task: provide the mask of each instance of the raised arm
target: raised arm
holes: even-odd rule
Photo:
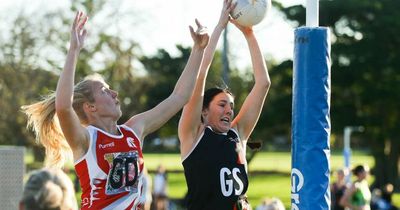
[[[88,17],[81,12],[78,12],[74,20],[71,31],[70,45],[63,71],[62,71],[57,84],[55,105],[56,109],[56,113],[59,119],[60,125],[64,135],[73,152],[75,160],[87,151],[82,145],[88,140],[88,136],[87,132],[81,124],[77,115],[72,106],[74,82],[75,70],[79,53],[83,46],[87,33],[84,27],[88,19]]]
[[[158,129],[172,117],[188,102],[190,97],[192,94],[199,72],[199,68],[203,58],[204,50],[209,41],[209,36],[204,27],[196,19],[197,28],[196,32],[190,25],[189,29],[194,43],[189,59],[179,79],[178,80],[172,93],[169,97],[152,109],[143,113],[134,116],[126,122],[126,125],[132,128],[139,136],[142,140],[148,134]]]
[[[231,21],[238,29],[242,31],[246,39],[250,52],[253,68],[255,83],[251,91],[245,100],[238,114],[235,118],[232,123],[232,127],[236,127],[242,140],[247,141],[255,126],[259,118],[263,105],[271,83],[263,55],[262,54],[259,45],[251,27],[245,27],[238,25],[236,21],[232,20]]]
[[[226,27],[228,22],[230,18],[229,15],[230,11],[234,8],[235,4],[232,4],[232,0],[224,0],[223,6],[218,23],[215,27],[213,31],[208,45],[205,50],[203,61],[201,64],[200,71],[193,94],[189,101],[184,107],[179,123],[178,132],[181,143],[181,151],[183,155],[187,149],[189,151],[197,135],[197,132],[201,123],[201,115],[205,83],[208,72],[214,56],[216,47],[221,34]]]

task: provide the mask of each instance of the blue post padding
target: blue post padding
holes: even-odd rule
[[[329,160],[330,154],[329,138],[330,134],[330,47],[329,29],[322,27],[302,27],[295,30],[294,65],[293,81],[292,116],[292,165],[291,182],[292,180],[291,197],[292,209],[311,210],[325,210],[330,209],[330,192],[329,188],[330,166]]]

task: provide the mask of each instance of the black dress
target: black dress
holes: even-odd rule
[[[204,132],[199,141],[193,150],[183,161],[185,176],[188,188],[187,201],[187,209],[192,210],[233,210],[240,195],[244,195],[248,187],[248,179],[245,164],[244,156],[240,156],[238,152],[240,151],[244,152],[236,132],[232,129],[225,134],[215,133],[210,127],[206,127]]]

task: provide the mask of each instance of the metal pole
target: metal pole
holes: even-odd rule
[[[306,26],[309,27],[318,27],[319,25],[319,0],[307,0],[306,3]]]
[[[350,166],[351,153],[350,142],[350,138],[352,130],[351,130],[349,126],[346,126],[344,129],[344,149],[343,147],[344,162],[345,170],[350,173],[345,173],[346,175],[345,179],[346,183],[350,183],[351,179]]]
[[[364,129],[364,127],[360,126],[345,126],[344,131],[344,139],[343,137],[344,143],[343,153],[344,157],[344,164],[345,168],[349,173],[348,172],[345,179],[347,184],[351,182],[351,171],[350,169],[351,151],[350,141],[351,137],[351,133],[354,131],[362,132]]]

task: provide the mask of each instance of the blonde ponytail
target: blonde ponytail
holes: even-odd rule
[[[30,105],[22,106],[22,110],[28,117],[28,122],[27,127],[32,129],[36,135],[36,140],[44,146],[46,152],[45,165],[48,166],[62,167],[67,160],[72,160],[72,151],[62,132],[55,109],[55,92],[47,96],[41,101]],[[105,83],[104,79],[98,74],[87,75],[81,82],[75,84],[73,98],[73,108],[80,120],[81,124],[86,125],[88,124],[88,120],[83,108],[83,104],[86,102],[94,102],[93,89],[93,82],[100,82]]]
[[[67,160],[71,160],[72,155],[72,151],[65,138],[62,132],[59,124],[58,119],[55,113],[55,94],[53,93],[43,99],[43,100],[33,104],[24,106],[21,107],[23,112],[28,116],[28,122],[27,127],[32,129],[36,135],[37,142],[41,143],[45,148],[46,153],[45,164],[46,166],[57,167],[59,168],[63,166]]]

